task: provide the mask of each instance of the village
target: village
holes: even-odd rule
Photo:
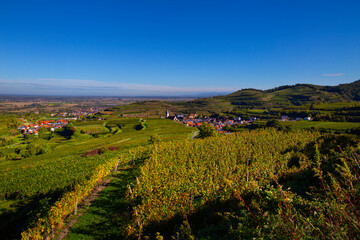
[[[94,114],[98,113],[105,109],[106,108],[90,108],[88,109],[77,109],[69,112],[51,113],[50,117],[58,116],[63,117],[67,117],[76,118],[75,120],[81,117],[86,116],[84,117]]]
[[[78,109],[69,112],[51,113],[50,116],[53,117],[59,116],[60,118],[56,120],[52,119],[53,120],[45,120],[39,121],[35,123],[30,123],[26,125],[19,126],[18,129],[23,135],[23,137],[24,137],[29,134],[38,135],[41,128],[45,128],[50,130],[52,132],[56,131],[54,130],[60,128],[67,126],[69,121],[73,120],[77,120],[81,118],[82,117],[86,117],[100,112],[106,108],[90,108],[88,109]]]
[[[49,120],[39,121],[35,123],[31,123],[25,126],[22,126],[18,127],[18,130],[23,134],[23,138],[24,137],[29,134],[38,135],[39,133],[39,129],[44,128],[48,129],[52,132],[56,131],[55,130],[55,129],[60,128],[67,126],[68,122],[68,119],[60,119],[56,120]]]
[[[247,120],[243,120],[240,116],[235,117],[232,119],[226,119],[210,117],[200,117],[200,115],[195,113],[196,114],[188,114],[190,115],[182,114],[172,114],[167,110],[166,109],[165,118],[183,123],[184,125],[194,127],[200,127],[204,122],[209,123],[210,123],[214,126],[217,131],[224,133],[228,132],[223,130],[225,126],[232,126],[236,124],[250,124],[260,119],[256,117],[251,117]],[[294,121],[307,120],[311,120],[311,117],[300,118],[298,117],[294,119],[289,118],[289,117],[285,115],[278,119],[280,121]]]

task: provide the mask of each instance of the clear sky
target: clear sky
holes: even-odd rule
[[[11,1],[1,0],[0,5],[0,94],[75,95],[150,96],[164,96],[196,95],[212,92],[232,92],[242,88],[253,88],[266,89],[286,84],[307,83],[323,85],[334,85],[351,82],[360,79],[360,0],[354,0],[238,0],[234,1],[184,0],[91,1],[66,0],[58,1]]]

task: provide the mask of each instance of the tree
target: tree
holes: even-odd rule
[[[225,125],[222,129],[225,131],[230,132],[231,130],[231,126],[227,125]]]
[[[216,136],[218,133],[214,126],[212,124],[204,122],[198,129],[199,129],[198,139],[199,138],[204,138],[214,136]]]
[[[275,127],[276,128],[280,126],[280,124],[278,120],[271,120],[266,123],[266,127]]]
[[[14,150],[14,151],[16,154],[20,154],[21,150],[20,148],[16,147]]]
[[[51,149],[49,145],[45,144],[41,144],[43,145],[36,145],[35,147],[36,151],[36,155],[44,154],[45,153],[49,151],[51,150],[49,149]]]
[[[37,152],[37,151],[36,147],[34,143],[29,143],[26,147],[26,151],[22,153],[22,157],[26,158],[29,157],[30,157],[36,154]]]
[[[70,139],[75,133],[76,131],[76,127],[71,123],[70,123],[64,128],[63,133],[64,135]]]
[[[48,132],[48,129],[44,127],[40,127],[38,130],[38,131],[40,134],[44,134],[44,133]]]
[[[53,137],[54,139],[54,132],[50,132],[49,137],[48,135],[48,140],[52,139]]]
[[[145,119],[140,119],[139,122],[139,124],[135,126],[136,131],[137,130],[141,130],[147,127],[147,124]]]

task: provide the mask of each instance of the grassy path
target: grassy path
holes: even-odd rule
[[[57,239],[60,240],[64,239],[68,234],[69,233],[69,229],[76,223],[77,223],[79,217],[81,217],[92,203],[92,202],[98,198],[102,190],[103,190],[106,188],[113,178],[114,177],[108,177],[102,184],[98,186],[94,192],[87,198],[85,199],[83,204],[84,206],[80,208],[78,212],[79,212],[67,225],[60,233]]]
[[[127,224],[131,218],[131,204],[126,200],[125,196],[128,185],[133,183],[139,171],[139,165],[135,165],[134,167],[126,167],[115,173],[111,181],[102,191],[98,193],[98,197],[94,200],[83,215],[79,216],[77,220],[68,231],[67,235],[62,235],[60,239],[121,239],[125,238],[126,228]]]

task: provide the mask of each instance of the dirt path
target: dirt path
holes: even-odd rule
[[[107,178],[106,179],[106,180],[99,185],[93,192],[93,193],[88,196],[83,202],[83,207],[82,207],[77,210],[80,210],[86,207],[90,206],[93,201],[98,198],[101,191],[106,188],[113,178],[112,176]],[[70,221],[62,230],[59,235],[58,234],[57,240],[61,240],[66,237],[69,232],[71,227],[76,223],[79,217],[83,215],[86,211],[81,211],[83,212],[78,213],[75,218]],[[121,171],[121,169],[117,170],[120,171]]]
[[[190,138],[193,139],[198,135],[199,131],[195,131],[197,132],[194,132],[193,136]]]

